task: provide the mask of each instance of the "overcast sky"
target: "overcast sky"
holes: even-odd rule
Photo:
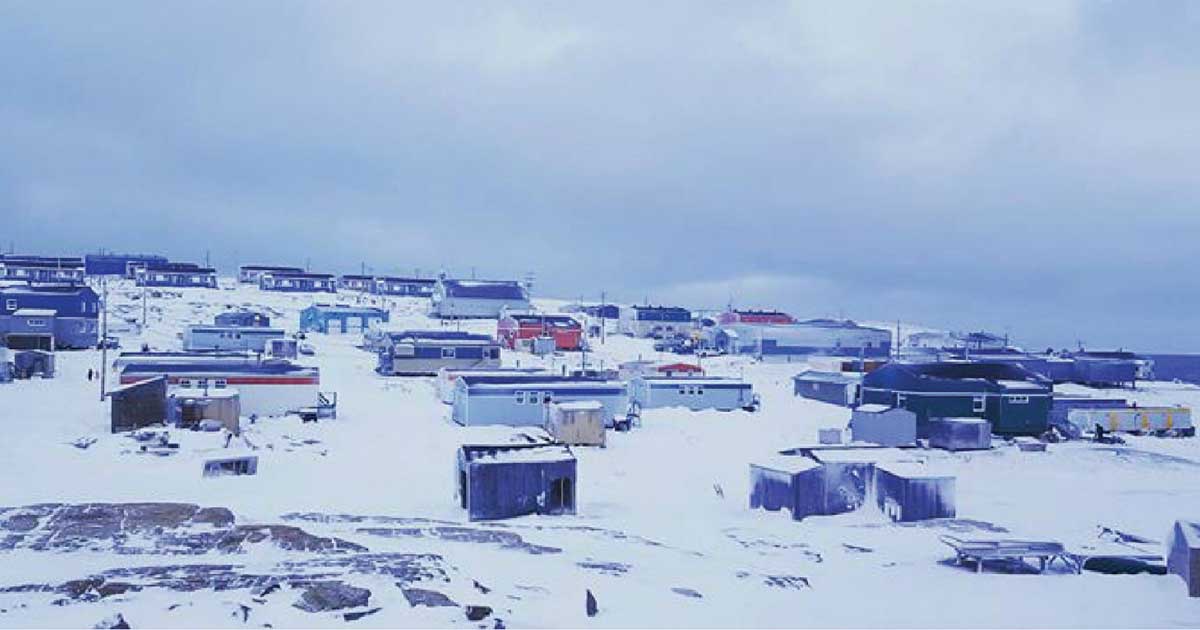
[[[97,249],[151,251],[231,269],[243,263],[311,264],[313,270],[399,272],[444,268],[453,274],[514,278],[534,271],[540,295],[679,303],[690,306],[780,307],[800,315],[915,322],[938,327],[1006,331],[1023,344],[1200,351],[1194,323],[1200,296],[1195,250],[1200,225],[1200,3],[1104,2],[739,3],[633,2],[514,4],[385,2],[25,2],[0,1],[0,245],[28,253],[73,254]]]

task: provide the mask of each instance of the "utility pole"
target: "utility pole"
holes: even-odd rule
[[[207,248],[205,251],[205,268],[211,268],[210,259],[210,252]]]
[[[101,314],[101,354],[100,377],[100,401],[103,402],[106,396],[107,338],[107,276],[103,276],[101,282],[102,289]]]
[[[147,326],[147,316],[148,308],[147,301],[148,297],[147,288],[143,283],[142,302],[143,307],[142,328],[142,335],[145,335],[145,330]]]
[[[601,329],[601,344],[604,345],[606,338],[606,319],[605,315],[606,309],[606,292],[602,290],[601,297],[600,311]]]

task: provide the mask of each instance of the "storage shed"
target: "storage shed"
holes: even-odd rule
[[[858,402],[858,390],[861,384],[862,376],[856,373],[831,372],[808,370],[793,377],[794,394],[798,396],[841,406],[852,406]]]
[[[641,376],[630,381],[630,394],[633,402],[642,408],[682,407],[694,410],[712,409],[727,411],[738,409],[756,410],[758,402],[751,384],[740,379],[712,377],[675,377]]]
[[[917,445],[917,423],[916,414],[906,409],[876,404],[860,405],[852,411],[850,425],[852,440],[856,442],[865,442],[894,447]]]
[[[6,330],[2,339],[9,348],[24,350],[42,350],[51,351],[55,350],[55,321],[56,311],[52,309],[41,309],[25,308],[14,311],[8,319]]]
[[[563,445],[529,444],[515,445],[464,445],[458,450],[457,465],[457,487],[461,506],[466,510],[470,521],[505,519],[530,514],[572,514],[576,512],[577,462],[569,447]]]
[[[108,391],[107,395],[110,399],[111,429],[112,433],[134,430],[167,421],[167,379],[163,375],[120,386]]]
[[[1200,597],[1200,522],[1181,520],[1177,520],[1173,526],[1167,542],[1167,571],[1178,576],[1184,580],[1187,596],[1194,598]]]
[[[483,318],[499,318],[503,313],[511,311],[515,312],[528,311],[532,308],[528,292],[525,287],[516,281],[458,280],[442,278],[438,281],[431,297],[431,316],[444,319]]]
[[[328,334],[361,334],[370,328],[389,321],[390,313],[386,310],[374,307],[356,306],[345,304],[330,304],[318,303],[303,309],[300,315],[300,330],[306,332],[316,332]]]
[[[927,424],[932,417],[980,417],[988,420],[996,433],[1004,435],[1039,435],[1047,429],[1052,386],[1048,379],[1016,365],[975,362],[942,362],[923,364],[889,363],[863,377],[862,402],[901,407],[914,412],[917,416],[918,437],[928,436]]]
[[[13,374],[15,379],[29,379],[35,376],[42,378],[53,378],[55,374],[55,357],[52,352],[40,350],[19,350],[13,352]]]
[[[956,478],[952,475],[935,471],[925,466],[909,463],[877,463],[874,468],[870,493],[875,499],[880,510],[893,522],[911,522],[931,519],[956,518]]]
[[[1139,363],[1132,355],[1127,357],[1119,356],[1107,356],[1100,354],[1079,353],[1075,354],[1071,381],[1095,387],[1114,387],[1133,386],[1138,378]]]
[[[168,412],[169,422],[180,428],[193,429],[208,421],[220,424],[222,428],[235,434],[239,433],[241,408],[238,390],[227,388],[203,390],[197,389],[177,389],[170,393],[168,400]]]
[[[604,408],[599,401],[555,402],[548,406],[546,426],[547,431],[558,443],[572,445],[606,446],[606,430]]]
[[[286,332],[277,328],[230,326],[191,325],[186,328],[183,337],[183,348],[187,351],[244,351],[264,353],[272,340],[283,339]]]
[[[826,513],[823,502],[824,492],[824,472],[821,464],[809,458],[801,456],[779,456],[766,458],[750,465],[750,509],[762,508],[772,512],[787,508],[794,520],[801,520],[807,516]]]
[[[546,412],[544,407],[554,402],[597,400],[604,406],[604,419],[606,426],[611,426],[615,417],[624,417],[628,406],[627,386],[621,382],[585,378],[532,376],[460,376],[456,383],[452,409],[452,421],[465,426],[490,425],[528,426],[543,426]]]

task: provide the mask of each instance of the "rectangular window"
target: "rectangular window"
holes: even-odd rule
[[[87,301],[81,302],[81,313],[87,314],[87,302],[85,302]]]
[[[680,395],[686,395],[687,391],[687,390],[686,386],[682,385],[678,386],[678,391]]]
[[[1029,397],[1026,395],[1020,395],[1018,396],[1008,396],[1007,399],[1009,403],[1014,404],[1029,404]]]
[[[980,413],[986,411],[986,397],[980,396],[973,398],[973,412]]]
[[[896,394],[896,407],[900,407],[903,408],[906,402],[906,394]]]
[[[441,348],[441,357],[444,359],[452,359],[456,357],[455,348]]]
[[[30,319],[27,324],[31,327],[46,327],[46,320],[42,319]]]
[[[215,379],[214,387],[218,389],[227,388],[227,379]]]
[[[178,382],[179,386],[185,388],[189,388],[191,387],[191,383],[190,379],[180,379]]]
[[[202,378],[197,380],[196,386],[199,388],[207,388],[208,386],[208,380],[204,378]]]
[[[5,309],[11,311],[17,309],[17,300],[13,299],[7,299]]]
[[[525,392],[521,391],[517,391],[515,395],[515,400],[516,404],[525,404]]]

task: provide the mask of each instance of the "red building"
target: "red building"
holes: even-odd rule
[[[556,350],[579,350],[582,345],[583,331],[581,323],[566,315],[531,314],[510,314],[500,319],[497,326],[497,336],[503,345],[514,350],[521,340],[550,336],[554,338]]]
[[[723,325],[742,323],[747,324],[790,325],[798,322],[789,314],[779,311],[735,310],[720,314],[719,323]]]
[[[674,363],[661,365],[656,367],[656,371],[663,376],[704,376],[704,370],[698,365],[683,363]]]

